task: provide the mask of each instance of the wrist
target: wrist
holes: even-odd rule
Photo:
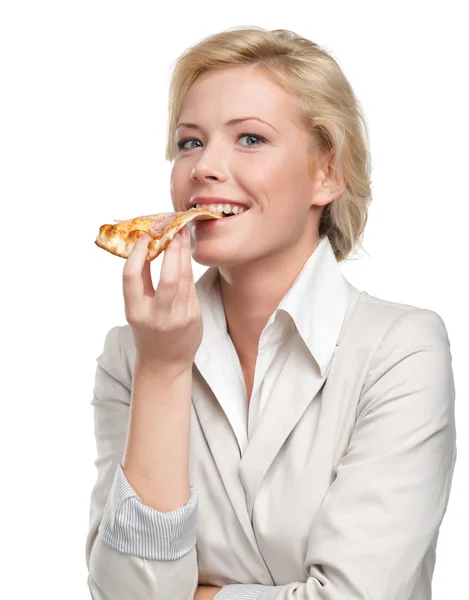
[[[194,596],[194,600],[213,600],[221,589],[221,587],[205,586],[199,586]]]
[[[145,377],[150,377],[161,380],[162,379],[171,380],[177,378],[182,378],[192,376],[192,367],[193,363],[177,365],[175,364],[163,364],[160,362],[157,363],[137,357],[135,361],[134,370],[134,376]]]

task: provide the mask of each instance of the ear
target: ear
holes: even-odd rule
[[[333,172],[333,163],[334,157],[333,150],[325,154],[322,159],[315,178],[315,184],[312,205],[324,206],[332,202],[343,193],[346,186],[345,178],[339,178],[338,174]]]

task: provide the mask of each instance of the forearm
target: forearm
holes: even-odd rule
[[[126,443],[122,465],[123,471],[130,484],[145,505],[162,512],[169,512],[182,506],[188,501],[190,494],[189,463],[190,421],[192,382],[192,368],[174,375],[168,370],[162,372],[136,363],[133,380],[131,405]]]

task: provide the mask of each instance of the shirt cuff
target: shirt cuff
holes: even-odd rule
[[[101,523],[99,527],[99,532],[104,542],[120,552],[148,559],[166,561],[177,560],[190,552],[196,545],[197,533],[198,492],[194,486],[190,485],[190,498],[184,506],[173,511],[161,512],[143,504],[123,473],[121,465],[118,463],[113,483],[108,498]]]
[[[257,584],[231,584],[223,586],[221,590],[215,595],[214,600],[257,600],[263,591],[268,588],[268,586]]]

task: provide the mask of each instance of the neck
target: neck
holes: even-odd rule
[[[219,276],[220,290],[226,317],[228,330],[241,360],[256,357],[260,336],[268,320],[286,294],[292,286],[305,264],[319,243],[319,237],[312,238],[305,245],[290,248],[246,264],[219,268]]]

